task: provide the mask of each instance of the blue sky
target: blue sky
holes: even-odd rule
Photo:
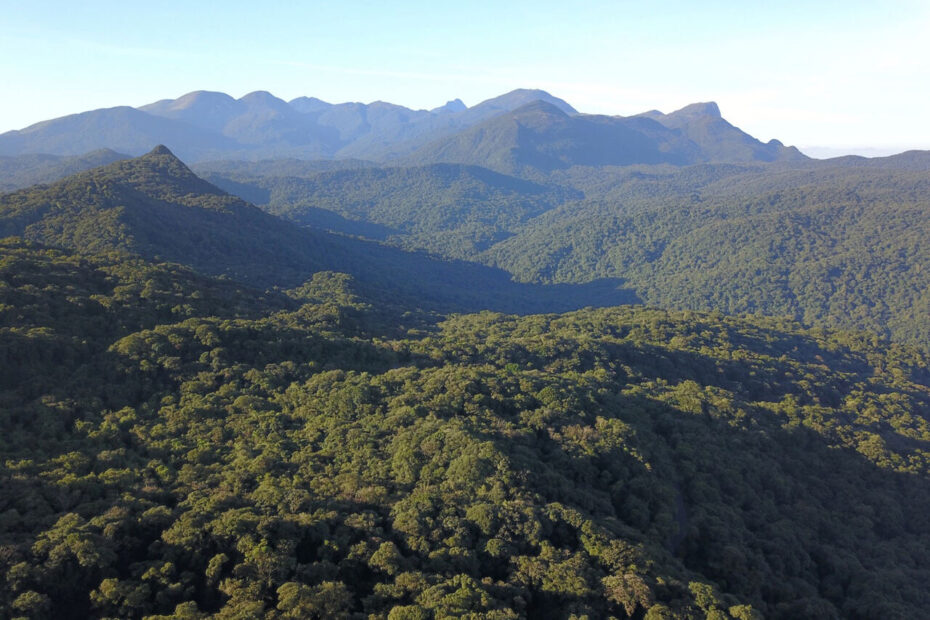
[[[74,112],[118,105],[135,106],[201,89],[223,91],[237,97],[254,90],[267,90],[287,100],[304,94],[333,102],[385,100],[415,108],[432,108],[458,96],[470,105],[519,87],[543,88],[585,112],[628,115],[654,108],[668,112],[695,101],[716,100],[728,120],[764,141],[776,137],[789,144],[861,151],[866,147],[890,150],[930,147],[930,117],[924,110],[930,98],[930,3],[920,0],[736,2],[535,1],[446,3],[438,2],[208,2],[0,1],[0,81],[6,88],[0,103],[0,132]]]

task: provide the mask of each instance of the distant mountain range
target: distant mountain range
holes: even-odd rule
[[[144,154],[157,144],[164,144],[188,162],[227,159],[251,160],[287,157],[301,159],[353,159],[410,164],[445,163],[478,164],[505,172],[526,169],[550,170],[578,165],[620,165],[639,163],[753,162],[806,159],[798,150],[775,141],[764,144],[725,121],[714,103],[695,104],[668,115],[653,111],[630,117],[581,114],[566,102],[541,90],[519,89],[467,108],[459,99],[432,110],[413,110],[386,102],[332,104],[307,96],[287,102],[260,90],[236,99],[223,93],[200,91],[136,108],[119,107],[90,111],[50,120],[0,135],[0,155],[45,154],[73,156],[104,148],[132,155]]]

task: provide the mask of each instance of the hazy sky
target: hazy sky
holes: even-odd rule
[[[764,141],[774,137],[797,146],[868,147],[898,150],[930,147],[930,3],[925,0],[740,2],[688,1],[647,2],[562,0],[438,2],[373,1],[305,2],[173,1],[0,1],[0,131],[21,128],[41,120],[90,109],[120,105],[137,106],[199,89],[222,91],[237,97],[254,90],[267,90],[286,100],[306,94],[332,102],[385,100],[415,108],[433,108],[457,96],[470,105],[519,87],[543,88],[584,112],[628,115],[654,108],[668,112],[695,101],[717,100],[726,119]]]

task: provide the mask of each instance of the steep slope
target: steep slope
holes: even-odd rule
[[[451,113],[464,111],[468,107],[459,99],[458,98],[448,101],[447,103],[431,110],[434,113]]]
[[[325,259],[334,249],[308,231],[299,231],[237,198],[225,193],[196,176],[165,147],[158,147],[145,156],[117,163],[71,177],[50,186],[24,190],[0,197],[0,236],[16,235],[45,244],[96,251],[116,249],[186,264],[206,273],[224,274],[251,282],[268,281],[269,269],[277,271],[271,278],[292,279],[309,270],[322,268]]]
[[[404,161],[409,164],[442,162],[480,165],[509,174],[523,174],[534,171],[545,172],[572,165],[580,158],[586,163],[621,164],[663,161],[656,146],[637,133],[617,124],[607,126],[570,116],[552,104],[538,101],[524,106],[512,112],[501,114],[460,133],[433,143],[417,151]]]
[[[538,101],[546,103],[558,109],[568,115],[574,115],[579,112],[565,101],[546,92],[538,89],[517,89],[501,95],[484,101],[470,108],[461,111],[460,115],[468,119],[467,124],[473,124],[493,117],[505,112],[513,111]]]
[[[518,89],[467,108],[461,103],[429,112],[415,111],[377,101],[367,106],[363,104],[340,104],[328,112],[320,113],[320,124],[329,125],[338,122],[344,133],[347,121],[353,133],[352,141],[337,152],[340,157],[354,157],[384,161],[388,161],[408,155],[429,142],[454,134],[495,116],[512,111],[535,101],[545,101],[570,114],[577,113],[569,104],[541,90]]]

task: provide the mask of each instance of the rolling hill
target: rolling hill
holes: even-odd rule
[[[207,179],[230,192],[250,199],[266,210],[301,225],[391,242],[404,247],[422,249],[453,258],[468,258],[508,236],[520,224],[573,198],[581,198],[581,192],[561,187],[543,185],[475,166],[440,164],[419,167],[355,168],[329,171],[303,170],[286,164],[276,167],[247,167],[212,166],[208,164],[198,167]]]

